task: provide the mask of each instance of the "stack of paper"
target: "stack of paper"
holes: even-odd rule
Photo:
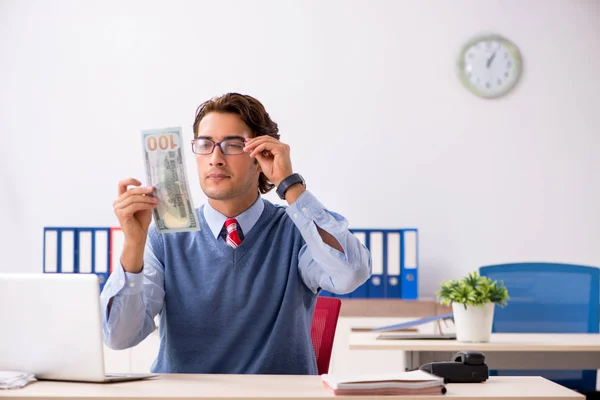
[[[442,378],[436,376],[420,370],[416,370],[402,373],[388,374],[371,374],[356,376],[334,376],[326,374],[322,375],[322,380],[325,386],[336,395],[370,395],[374,396],[383,395],[441,395],[446,393],[446,389]]]
[[[0,371],[0,389],[10,389],[21,388],[27,385],[29,382],[36,381],[36,379],[33,374],[26,373],[22,372],[12,371]]]

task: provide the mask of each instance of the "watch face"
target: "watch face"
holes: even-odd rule
[[[466,88],[481,97],[490,98],[498,97],[508,92],[518,81],[521,71],[521,57],[518,48],[508,40],[500,36],[492,35],[475,38],[468,42],[463,48],[459,55],[458,66],[458,72],[462,82]]]

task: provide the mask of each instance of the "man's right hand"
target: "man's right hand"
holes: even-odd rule
[[[141,182],[133,178],[129,178],[121,181],[118,186],[118,192],[119,196],[117,200],[113,202],[114,210],[117,217],[125,239],[123,252],[121,256],[121,262],[126,272],[138,273],[142,270],[143,264],[143,253],[149,226],[152,219],[152,211],[156,206],[159,200],[149,195],[153,192],[154,188],[150,187],[139,187],[128,189],[128,186],[141,186]]]

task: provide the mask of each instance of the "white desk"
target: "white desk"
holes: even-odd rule
[[[267,399],[273,400],[277,399],[288,400],[345,398],[350,399],[371,400],[383,398],[369,396],[351,397],[333,396],[323,385],[319,376],[228,375],[192,375],[175,374],[161,376],[150,380],[105,384],[96,384],[38,381],[22,389],[0,391],[0,399],[37,399],[54,400],[58,398],[95,400],[106,399],[151,399],[155,400],[170,399],[228,400]],[[448,384],[446,396],[385,396],[386,399],[419,400],[438,400],[446,398],[459,399],[519,400],[538,399],[566,400],[573,399],[584,400],[584,396],[540,377],[493,377],[484,383],[476,384]]]
[[[349,346],[351,350],[403,350],[405,355],[405,368],[417,368],[423,364],[434,361],[449,361],[455,352],[461,350],[472,350],[479,351],[485,354],[486,364],[492,369],[600,369],[600,334],[492,334],[490,343],[462,343],[455,340],[378,340],[379,333],[354,333],[350,335]]]

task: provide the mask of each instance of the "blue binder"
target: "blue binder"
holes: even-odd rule
[[[385,289],[386,298],[402,298],[401,283],[401,247],[402,243],[400,230],[386,230],[384,233],[384,260],[386,266]]]
[[[387,271],[386,259],[383,246],[384,242],[383,237],[383,233],[379,230],[364,230],[366,235],[365,242],[366,246],[371,253],[372,263],[372,274],[368,282],[368,298],[385,298],[385,283]]]
[[[400,278],[401,268],[401,230],[395,229],[350,229],[358,237],[365,237],[361,241],[370,252],[372,263],[372,273],[370,278],[367,283],[353,293],[353,297],[370,298],[401,298],[401,291],[402,287]]]
[[[401,279],[401,297],[404,299],[418,299],[418,258],[418,229],[402,229],[401,232],[402,243],[401,250],[401,269],[400,273]]]
[[[85,228],[63,227],[44,227],[44,250],[43,273],[95,273],[98,277],[101,291],[109,275],[109,255],[110,249],[109,228]]]
[[[110,244],[110,228],[90,228],[93,233],[92,240],[92,252],[93,256],[92,261],[92,268],[91,272],[96,274],[99,278],[100,290],[102,290],[110,275],[110,255],[111,251]]]
[[[353,298],[389,298],[418,299],[418,230],[414,227],[404,229],[349,229],[353,234],[358,237],[371,253],[372,265],[372,274],[368,282],[351,293]]]
[[[76,272],[76,243],[77,237],[76,232],[76,228],[44,228],[44,254],[43,271],[49,273],[72,273]]]

